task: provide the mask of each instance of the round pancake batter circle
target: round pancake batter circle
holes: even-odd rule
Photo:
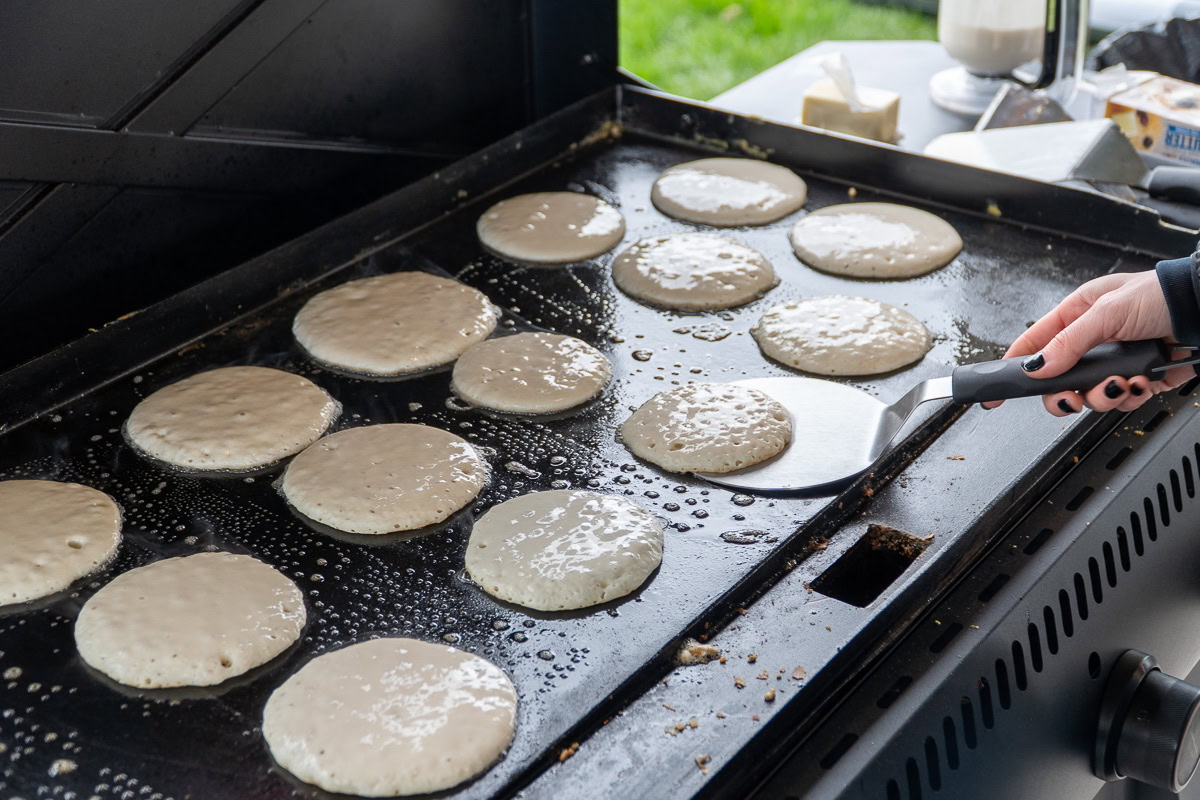
[[[623,597],[638,588],[662,562],[663,526],[648,510],[624,498],[573,489],[527,493],[495,506],[474,523],[466,554],[466,571],[486,592],[502,600],[545,612],[583,608]]]
[[[821,271],[850,277],[882,280],[910,278],[926,274],[951,262],[963,248],[962,239],[951,225],[936,215],[911,207],[887,203],[865,202],[831,206],[809,213],[792,227],[789,237],[795,253],[803,263]]]
[[[607,358],[597,349],[577,338],[548,333],[534,332],[494,338],[475,345],[458,359],[452,372],[452,389],[460,397],[473,405],[498,411],[528,414],[539,414],[563,411],[587,402],[601,393],[611,377],[611,369]]]
[[[778,283],[776,275],[768,260],[759,252],[723,235],[709,232],[686,232],[642,239],[618,255],[611,266],[614,283],[623,291],[638,300],[654,306],[685,311],[719,310],[740,306],[759,298]]]
[[[642,405],[625,421],[620,430],[621,439],[635,455],[672,472],[728,472],[751,466],[778,455],[792,439],[791,417],[781,404],[760,391],[730,384],[694,383],[659,393]]]
[[[517,698],[513,684],[500,668],[477,656],[446,646],[405,638],[379,638],[326,653],[311,660],[271,694],[263,711],[262,733],[276,761],[296,777],[327,791],[370,797],[387,797],[429,793],[449,789],[486,771],[506,751],[514,736]]]
[[[340,431],[317,442],[291,460],[281,482],[282,493],[295,509],[312,520],[342,531],[364,534],[379,534],[416,529],[441,522],[471,502],[486,483],[487,469],[474,447],[457,435],[429,426],[403,423],[366,426]]]
[[[750,158],[707,158],[675,165],[667,169],[656,179],[651,192],[652,202],[659,211],[673,218],[719,227],[757,226],[772,223],[800,209],[806,201],[808,187],[800,177],[785,167]]]
[[[0,606],[25,602],[57,593],[107,563],[115,555],[121,540],[121,511],[108,494],[79,484],[44,480],[0,480],[0,562]]]
[[[798,300],[774,306],[766,311],[752,331],[753,336],[764,354],[781,363],[810,373],[829,376],[859,376],[881,374],[905,367],[920,360],[931,347],[931,336],[927,328],[908,312],[877,300],[859,297],[825,296]]]
[[[625,232],[625,220],[616,208],[594,196],[577,192],[540,192],[520,195],[503,200],[489,207],[477,221],[477,234],[484,247],[505,258],[523,262],[551,264],[564,264],[582,261],[605,254],[620,242]]]
[[[293,322],[293,335],[306,352],[319,363],[354,372],[378,376],[392,376],[417,372],[451,363],[470,346],[487,338],[496,327],[500,312],[480,291],[453,280],[418,271],[410,271],[353,280],[315,295],[300,309]]]
[[[339,412],[338,404],[323,389],[304,377],[276,369],[248,366],[214,369],[194,375],[153,392],[136,406],[126,422],[125,433],[135,449],[155,459],[180,468],[198,470],[246,470],[269,465],[303,450],[324,434]]]
[[[86,663],[120,683],[141,688],[158,688],[214,685],[267,663],[297,641],[307,618],[302,594],[295,584],[276,569],[250,556],[228,553],[201,553],[158,561],[123,573],[98,591],[81,609],[74,630],[77,649]]]

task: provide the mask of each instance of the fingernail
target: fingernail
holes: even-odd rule
[[[1043,367],[1045,363],[1045,359],[1043,354],[1039,353],[1021,362],[1022,369],[1027,372],[1033,372]]]
[[[1111,399],[1115,399],[1124,394],[1124,390],[1120,386],[1115,380],[1111,380],[1105,385],[1104,392],[1105,396]]]
[[[1060,399],[1057,404],[1059,409],[1065,413],[1072,414],[1077,412],[1066,399]]]
[[[1136,384],[1130,384],[1130,392],[1135,396],[1141,397],[1144,394],[1145,390],[1144,388]]]

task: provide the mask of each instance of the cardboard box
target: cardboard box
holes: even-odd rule
[[[1114,120],[1138,150],[1157,154],[1193,163],[1200,164],[1200,86],[1164,76],[1157,76],[1139,85],[1115,94],[1107,100],[1105,116]]]

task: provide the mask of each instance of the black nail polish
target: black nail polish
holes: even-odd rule
[[[1060,399],[1057,404],[1059,409],[1065,413],[1072,414],[1078,412],[1070,404],[1066,399]]]
[[[1022,369],[1027,372],[1033,372],[1043,367],[1045,363],[1045,359],[1043,354],[1040,353],[1028,358],[1022,362]]]
[[[1111,399],[1115,399],[1124,394],[1124,391],[1115,380],[1111,380],[1105,385],[1104,392],[1105,396]]]
[[[1130,392],[1135,396],[1139,397],[1143,395],[1145,391],[1144,388],[1136,384],[1130,384]]]

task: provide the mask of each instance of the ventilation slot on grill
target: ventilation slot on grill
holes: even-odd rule
[[[937,791],[941,789],[941,784],[940,767],[936,742],[932,737],[927,737],[925,743],[926,769],[927,767],[929,785],[932,790]]]
[[[1034,623],[1030,623],[1027,628],[1028,639],[1030,648],[1030,660],[1033,671],[1039,673],[1043,670],[1043,659],[1039,631],[1037,627]],[[1020,688],[1024,689],[1026,687],[1022,686]]]
[[[1181,513],[1183,509],[1182,491],[1179,476],[1177,470],[1171,469],[1169,473],[1171,492],[1174,509],[1177,513]]]
[[[1086,590],[1083,577],[1080,573],[1074,573],[1074,585],[1078,616],[1081,621],[1087,620],[1088,616],[1088,606],[1086,596]]]
[[[914,758],[909,758],[906,762],[905,769],[908,786],[909,800],[921,800],[922,794],[920,775],[918,766]]]
[[[969,697],[963,696],[961,700],[960,707],[963,724],[964,742],[969,749],[974,749],[977,745],[977,738],[974,713],[973,707]]]
[[[887,800],[902,800],[899,786],[894,779],[887,782]]]
[[[1117,531],[1117,536],[1118,554],[1121,567],[1124,572],[1129,572],[1131,568],[1131,561],[1128,540],[1128,535],[1123,527],[1118,526]]]
[[[1007,582],[1011,577],[1006,574],[997,574],[980,593],[978,596],[979,601],[983,603],[989,602]]]
[[[1131,512],[1130,519],[1134,548],[1136,555],[1140,557],[1144,554],[1144,543],[1140,518],[1136,512]]]
[[[1118,451],[1109,461],[1105,466],[1109,471],[1117,469],[1120,465],[1132,452],[1132,448],[1127,446]]]
[[[945,630],[930,644],[930,651],[934,653],[939,653],[963,630],[963,625],[957,622],[945,626]]]
[[[859,738],[857,734],[851,733],[845,733],[837,743],[819,762],[820,767],[827,770],[833,767],[836,763],[849,749]]]
[[[1065,637],[1070,638],[1073,634],[1073,622],[1070,596],[1064,588],[1059,591],[1059,601],[1060,611],[1063,633]]]
[[[959,768],[959,755],[956,731],[954,721],[950,716],[945,716],[943,722],[943,740],[946,753],[947,766],[954,771]]]
[[[1058,638],[1053,609],[1049,606],[1045,606],[1043,610],[1043,617],[1045,626],[1046,644],[1048,652],[1052,655],[1056,655],[1058,651]]]
[[[1182,469],[1184,477],[1185,491],[1188,498],[1192,500],[1195,496],[1195,478],[1192,469],[1192,464],[1188,456],[1182,457]]]
[[[1143,504],[1148,539],[1152,542],[1157,541],[1157,531],[1155,515],[1153,505],[1149,498],[1145,498]]]
[[[985,678],[980,678],[979,691],[981,720],[985,729],[991,729],[994,724],[994,714],[990,686]],[[997,659],[998,696],[1001,707],[1007,709],[1011,703],[1008,689],[1006,668],[1002,659]]]
[[[1019,641],[1013,641],[1012,645],[1013,667],[1013,672],[1014,682],[1018,691],[1023,691],[1028,687],[1027,678],[1026,667],[1023,648]]]
[[[1102,551],[1105,567],[1105,572],[1108,584],[1111,588],[1115,588],[1117,584],[1117,579],[1113,548],[1109,542],[1105,541],[1102,546]]]
[[[889,708],[895,701],[913,682],[912,678],[908,676],[901,676],[887,689],[877,702],[877,706],[882,709]]]
[[[1151,432],[1157,428],[1170,414],[1164,410],[1159,412],[1146,423],[1143,425],[1142,430],[1145,432]]]
[[[1088,559],[1089,574],[1093,601],[1096,605],[1100,605],[1103,600],[1103,593],[1098,562],[1093,556]]]
[[[1032,555],[1041,548],[1054,532],[1052,529],[1044,528],[1028,542],[1023,551],[1026,555]]]
[[[1183,385],[1179,390],[1179,395],[1186,396],[1192,393],[1200,383],[1200,377],[1198,377],[1190,380]]]
[[[1093,493],[1094,489],[1089,486],[1083,486],[1077,493],[1066,505],[1066,510],[1071,511],[1077,510]]]
[[[1168,527],[1170,523],[1170,512],[1165,487],[1160,483],[1156,485],[1156,491],[1161,520],[1163,527]]]

